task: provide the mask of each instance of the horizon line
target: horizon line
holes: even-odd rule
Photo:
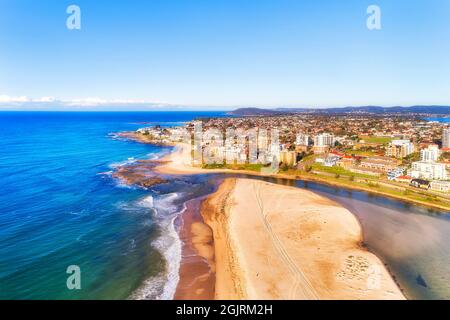
[[[34,108],[19,106],[13,107],[9,106],[5,108],[0,105],[0,112],[174,112],[213,111],[218,112],[233,111],[241,109],[257,109],[274,111],[303,109],[318,110],[336,109],[357,108],[383,108],[387,109],[394,108],[431,107],[438,108],[446,108],[450,107],[450,103],[448,104],[424,104],[402,105],[378,105],[374,104],[358,105],[334,106],[257,106],[216,106],[172,105],[153,107],[152,106],[144,107],[131,106],[127,109],[125,105],[115,106],[79,106],[75,105],[69,106],[59,106],[53,109],[51,106]]]

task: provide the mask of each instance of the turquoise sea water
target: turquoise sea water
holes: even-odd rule
[[[450,117],[445,117],[447,118],[426,118],[426,120],[431,121],[433,121],[445,123],[449,123],[450,121]]]
[[[190,177],[172,177],[169,183],[152,187],[148,190],[124,186],[111,177],[111,172],[118,166],[144,158],[157,158],[171,149],[147,145],[119,139],[112,133],[154,124],[166,126],[177,125],[197,117],[223,115],[217,112],[87,113],[15,113],[1,112],[0,117],[0,299],[124,299],[128,298],[171,299],[177,284],[181,245],[173,222],[183,211],[185,201],[212,192],[217,175],[201,175]],[[450,299],[450,213],[428,209],[364,192],[354,191],[312,183],[279,179],[264,179],[272,182],[306,188],[324,195],[341,203],[357,216],[363,228],[365,244],[385,262],[409,299]],[[74,264],[81,268],[81,291],[71,291],[66,288],[66,268]]]
[[[222,113],[204,112],[100,113],[15,113],[1,112],[0,117],[0,299],[112,299],[127,298],[133,294],[138,297],[159,298],[170,298],[177,280],[176,265],[178,244],[172,228],[172,220],[181,210],[184,201],[198,191],[194,180],[185,181],[180,178],[167,185],[158,186],[151,190],[145,190],[123,186],[109,174],[116,166],[138,159],[156,157],[171,149],[120,140],[110,133],[126,130],[132,130],[145,125],[141,122],[173,126],[200,116],[216,116]],[[82,291],[69,291],[66,286],[66,270],[69,265],[78,265],[81,269]],[[168,266],[167,259],[176,262]]]

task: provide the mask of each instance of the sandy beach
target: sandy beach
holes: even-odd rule
[[[213,230],[216,272],[215,299],[405,299],[380,260],[374,255],[361,247],[361,228],[356,218],[347,210],[336,203],[309,191],[247,179],[227,179],[218,190],[203,203],[202,212],[204,220]]]
[[[203,201],[197,199],[188,203],[180,234],[183,244],[183,257],[180,269],[180,278],[175,299],[344,299],[404,299],[403,295],[381,261],[373,254],[362,247],[362,229],[353,214],[333,201],[306,190],[249,179],[225,179],[216,192]],[[151,165],[151,171],[165,175],[184,175],[208,173],[238,173],[229,169],[204,169],[191,166],[191,149],[185,145],[177,145],[173,152]],[[243,174],[260,175],[261,173],[238,171]]]

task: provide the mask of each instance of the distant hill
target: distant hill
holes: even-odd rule
[[[374,114],[393,113],[404,113],[427,114],[450,115],[450,106],[411,106],[407,107],[397,106],[391,107],[369,106],[360,106],[358,107],[322,108],[324,109],[312,108],[277,108],[273,109],[251,108],[240,108],[228,113],[232,115],[243,116],[253,116],[276,115],[295,113],[362,113],[370,113]]]
[[[239,108],[239,109],[229,112],[229,114],[234,115],[244,116],[265,115],[279,115],[287,113],[286,111],[282,110],[263,109],[259,108]]]

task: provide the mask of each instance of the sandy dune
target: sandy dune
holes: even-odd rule
[[[360,247],[361,229],[355,217],[348,211],[337,204],[310,191],[246,179],[226,179],[217,192],[203,202],[202,213],[205,222],[213,229],[216,270],[216,282],[215,295],[217,299],[405,299],[379,258]]]

